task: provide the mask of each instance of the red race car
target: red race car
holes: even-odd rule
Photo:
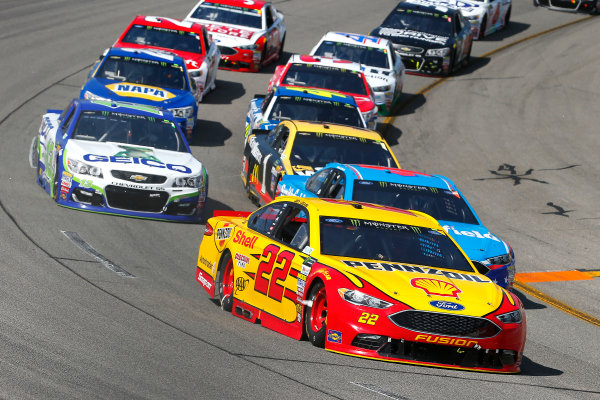
[[[305,55],[293,55],[285,66],[278,66],[268,85],[268,92],[277,86],[296,86],[325,89],[352,96],[357,104],[363,117],[369,129],[375,130],[377,121],[377,107],[374,94],[362,71],[360,63],[325,57]]]
[[[271,3],[258,0],[201,0],[186,17],[187,21],[200,23],[206,26],[217,43],[221,52],[220,68],[250,72],[257,72],[261,67],[279,59],[283,53],[286,30],[283,14],[276,9]]]
[[[171,18],[151,16],[137,16],[130,24],[115,43],[113,47],[141,48],[161,50],[173,53],[184,58],[189,73],[197,87],[197,98],[200,102],[205,94],[216,88],[216,74],[220,57],[220,52],[216,44],[211,38],[204,26]]]

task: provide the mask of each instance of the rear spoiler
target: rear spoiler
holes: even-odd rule
[[[223,216],[244,218],[248,217],[251,213],[250,211],[245,211],[225,210],[214,210],[213,213],[213,217]]]

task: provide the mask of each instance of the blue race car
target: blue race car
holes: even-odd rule
[[[81,90],[80,98],[90,100],[112,100],[135,103],[163,108],[170,111],[175,117],[177,122],[187,138],[191,139],[197,119],[198,103],[198,92],[194,79],[189,79],[184,59],[171,53],[145,49],[110,48],[92,68],[88,81]]]
[[[266,95],[256,95],[250,102],[249,110],[246,119],[245,137],[248,137],[253,129],[271,130],[282,120],[286,119],[321,122],[341,124],[362,128],[368,128],[353,97],[348,95],[326,90],[292,86],[284,87],[277,87]]]
[[[154,107],[98,100],[91,101],[76,99],[64,110],[48,110],[43,117],[39,132],[32,142],[31,157],[32,165],[37,171],[37,181],[52,198],[61,206],[99,213],[116,214],[133,217],[188,222],[199,222],[207,196],[208,186],[208,176],[202,163],[194,158],[187,143],[171,113]]]
[[[372,203],[404,209],[410,209],[426,213],[436,218],[453,239],[457,242],[471,260],[478,261],[485,266],[487,276],[501,287],[512,288],[515,270],[514,253],[508,244],[493,234],[482,224],[475,212],[452,181],[440,175],[432,175],[400,169],[373,166],[330,163],[310,177],[299,175],[285,175],[279,183],[276,195],[292,195],[302,197],[334,198]]]

